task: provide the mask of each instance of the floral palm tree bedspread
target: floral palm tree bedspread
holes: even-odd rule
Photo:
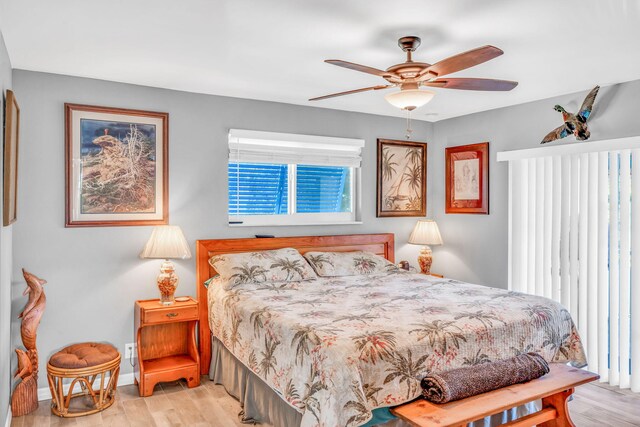
[[[579,336],[568,311],[559,304],[541,297],[417,274],[399,273],[383,273],[375,275],[326,278],[303,282],[243,284],[226,291],[217,278],[209,286],[209,320],[212,333],[241,361],[303,415],[301,426],[358,426],[370,420],[372,409],[401,404],[420,395],[419,381],[429,372],[436,373],[464,366],[481,364],[531,351],[538,352],[548,361],[569,362],[579,367],[586,364],[585,355]]]

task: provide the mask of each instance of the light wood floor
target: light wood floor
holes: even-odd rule
[[[197,427],[202,426],[231,427],[246,426],[239,422],[237,415],[240,410],[239,403],[227,394],[223,387],[212,383],[204,376],[202,386],[189,390],[183,382],[166,383],[156,388],[153,396],[140,399],[136,386],[131,385],[118,388],[117,401],[112,407],[100,413],[85,417],[65,419],[50,415],[50,401],[40,402],[39,409],[30,415],[13,419],[12,427],[81,425],[79,426],[111,426],[116,427],[133,426],[182,426]],[[577,388],[574,400],[569,405],[572,418],[577,427],[621,427],[640,426],[640,394],[634,394],[629,391],[603,385],[590,384]]]

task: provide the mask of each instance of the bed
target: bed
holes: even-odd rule
[[[262,239],[198,240],[197,245],[198,298],[201,303],[199,336],[202,374],[208,374],[242,402],[245,419],[269,422],[277,426],[362,426],[385,420],[376,418],[385,408],[412,400],[420,394],[419,379],[426,374],[506,358],[525,351],[538,351],[549,361],[566,362],[581,366],[586,363],[583,348],[570,316],[562,306],[544,298],[423,275],[393,272],[362,276],[334,277],[274,286],[242,285],[226,291],[214,278],[206,288],[203,284],[216,274],[207,261],[215,255],[295,247],[302,254],[310,251],[333,252],[368,251],[394,262],[394,240],[392,234],[364,234],[360,235],[315,236]],[[522,413],[501,414],[501,421],[510,416],[516,416]]]

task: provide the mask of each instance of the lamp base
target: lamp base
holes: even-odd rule
[[[430,274],[430,270],[432,263],[432,251],[430,247],[425,245],[421,250],[420,254],[418,257],[418,262],[420,266],[422,274]]]
[[[165,305],[171,305],[175,303],[174,295],[179,280],[175,272],[173,263],[166,259],[161,266],[160,271],[162,272],[158,275],[157,280],[158,288],[160,292],[160,304]]]

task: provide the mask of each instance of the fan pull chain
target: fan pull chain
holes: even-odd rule
[[[411,139],[412,130],[411,127],[411,110],[407,110],[407,125],[406,134],[405,136],[407,140]]]

